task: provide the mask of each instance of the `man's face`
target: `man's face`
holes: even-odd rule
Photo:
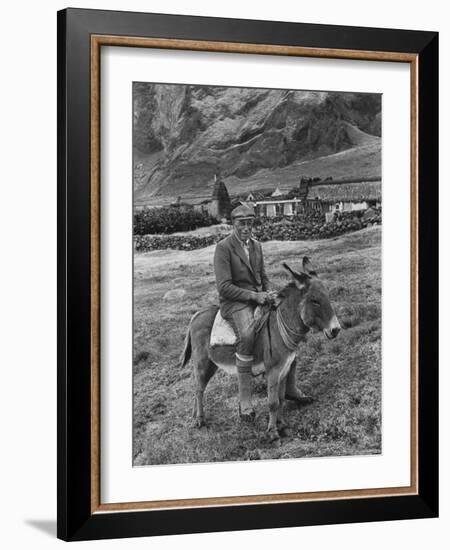
[[[233,226],[237,236],[241,240],[245,241],[251,237],[252,229],[254,220],[251,218],[238,218],[233,221]]]

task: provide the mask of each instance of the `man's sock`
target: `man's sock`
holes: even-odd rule
[[[236,364],[237,368],[239,392],[239,397],[240,409],[243,414],[251,413],[253,410],[251,399],[252,393],[252,363],[248,361],[244,361],[237,359]]]

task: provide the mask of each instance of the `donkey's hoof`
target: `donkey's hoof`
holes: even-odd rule
[[[280,443],[280,435],[277,429],[275,428],[269,428],[267,432],[267,436],[269,443],[275,444]]]
[[[200,428],[205,427],[207,426],[203,417],[196,417],[193,422],[193,427],[200,429]]]
[[[280,427],[279,426],[278,430],[281,437],[291,437],[293,434],[292,430],[289,426],[285,425]]]
[[[288,437],[292,435],[292,431],[290,429],[288,424],[283,420],[278,420],[277,423],[277,429],[281,437]]]
[[[293,394],[287,394],[286,392],[285,399],[293,402],[298,406],[296,407],[300,407],[308,405],[314,402],[314,398],[313,397],[303,393],[303,392],[298,391],[297,393]]]
[[[239,403],[239,416],[242,422],[252,423],[255,420],[256,414],[253,408],[242,411],[241,406]]]

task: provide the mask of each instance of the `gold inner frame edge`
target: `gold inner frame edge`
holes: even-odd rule
[[[91,354],[91,514],[138,510],[153,510],[278,503],[412,495],[418,494],[418,111],[418,55],[409,53],[321,48],[277,45],[134,37],[107,35],[91,35],[90,76],[90,113],[91,117],[90,138],[91,163],[90,167],[91,187]],[[401,62],[410,64],[411,136],[411,196],[410,200],[411,246],[411,386],[410,390],[411,418],[410,486],[398,487],[274,494],[133,502],[101,503],[100,496],[100,332],[100,101],[100,46],[137,47],[182,50],[325,58]]]

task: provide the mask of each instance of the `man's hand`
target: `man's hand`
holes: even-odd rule
[[[269,295],[267,292],[258,292],[256,293],[255,294],[255,301],[256,301],[258,305],[263,305],[267,303]]]
[[[266,293],[268,294],[267,299],[268,303],[272,304],[276,306],[278,305],[278,292],[273,290]]]

